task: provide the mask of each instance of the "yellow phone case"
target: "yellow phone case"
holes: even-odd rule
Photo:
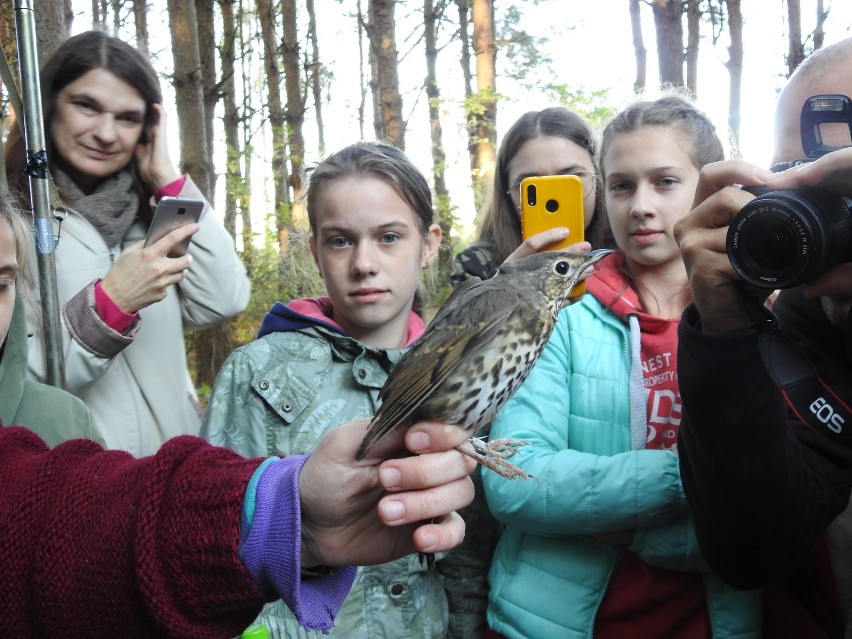
[[[572,175],[556,175],[554,176],[536,176],[525,178],[521,183],[521,216],[523,240],[549,229],[557,227],[567,227],[570,232],[568,237],[561,241],[547,246],[544,250],[556,250],[563,249],[572,244],[583,241],[585,223],[584,218],[583,183],[579,177]],[[581,281],[572,292],[571,297],[581,297],[585,292],[585,285]]]

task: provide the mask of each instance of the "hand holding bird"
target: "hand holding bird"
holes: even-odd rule
[[[542,252],[502,265],[494,277],[483,281],[473,278],[460,285],[442,306],[419,340],[407,351],[386,381],[380,393],[381,404],[355,457],[360,460],[378,439],[394,428],[406,428],[420,420],[440,420],[456,424],[473,433],[488,424],[523,382],[538,359],[553,328],[560,310],[577,300],[568,296],[590,266],[612,251],[602,249],[584,253],[557,251]],[[506,460],[522,442],[504,440],[486,443],[477,438],[471,438],[472,452],[466,444],[458,450],[474,457],[483,465],[506,477],[530,477],[523,471]]]

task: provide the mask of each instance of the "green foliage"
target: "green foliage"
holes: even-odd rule
[[[472,93],[464,100],[463,106],[465,115],[465,119],[469,122],[473,117],[478,119],[485,114],[498,102],[505,97],[490,88],[486,88]]]
[[[276,235],[269,233],[265,239],[264,246],[252,251],[250,262],[247,266],[252,285],[251,297],[248,307],[232,325],[232,335],[237,345],[242,345],[254,339],[265,314],[276,301],[288,302],[293,299],[320,295],[324,294],[324,286],[309,249],[309,232],[291,232],[288,252],[282,256],[278,248]]]
[[[546,87],[546,92],[561,104],[575,111],[587,119],[595,128],[599,128],[609,120],[617,112],[618,108],[610,104],[611,100],[608,89],[601,89],[589,92],[582,88],[572,90],[565,84],[553,84]]]
[[[497,40],[501,55],[497,56],[500,67],[498,77],[503,78],[511,78],[522,84],[537,88],[541,80],[542,69],[551,74],[552,58],[545,53],[548,47],[549,39],[545,37],[536,37],[523,30],[518,30],[517,25],[523,23],[522,8],[510,5],[501,11],[501,18],[497,28]]]

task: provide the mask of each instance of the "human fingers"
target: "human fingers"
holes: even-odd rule
[[[460,479],[435,486],[427,489],[406,491],[387,495],[380,499],[378,505],[378,514],[383,524],[390,526],[400,526],[430,519],[441,517],[468,505],[472,502],[474,495],[474,487],[471,478],[466,476]]]
[[[848,147],[826,154],[815,161],[798,165],[782,172],[771,174],[767,179],[767,186],[776,189],[791,189],[801,186],[817,186],[842,195],[852,195],[852,147]]]
[[[454,481],[467,476],[476,468],[476,462],[471,456],[463,454],[456,449],[442,452],[428,453],[415,456],[389,460],[382,463],[379,468],[379,480],[384,489],[390,491],[415,490],[431,487]]]
[[[694,208],[713,194],[727,187],[736,185],[757,186],[764,184],[771,172],[761,167],[754,165],[743,160],[726,160],[708,164],[701,169],[693,203]]]
[[[505,263],[509,263],[536,253],[555,243],[560,242],[570,236],[570,230],[566,227],[555,227],[529,237],[514,251],[506,258]]]
[[[726,229],[734,215],[748,202],[755,197],[750,193],[732,186],[721,186],[715,191],[706,191],[707,196],[700,200],[696,197],[694,206],[691,212],[676,222],[673,231],[673,235],[682,252],[689,252],[693,243],[697,238],[702,239],[709,237],[715,238],[712,249],[716,251],[724,251]],[[709,236],[702,231],[715,231]],[[702,248],[710,248],[704,246],[701,241]]]
[[[469,439],[471,433],[458,426],[438,421],[423,421],[413,424],[405,433],[405,446],[410,452],[418,454],[448,451],[465,442]]]
[[[151,108],[155,113],[154,122],[149,125],[147,132],[147,144],[137,146],[137,157],[139,161],[139,171],[151,190],[155,191],[179,178],[179,173],[170,158],[168,140],[166,130],[166,111],[162,104],[154,103]]]
[[[144,248],[141,241],[123,250],[101,282],[102,289],[113,302],[124,312],[132,313],[161,300],[166,296],[168,287],[183,280],[192,260],[189,254],[176,258],[169,258],[151,247]]]
[[[152,253],[163,256],[167,256],[177,247],[200,230],[200,226],[197,222],[183,225],[174,229],[155,242],[146,247]],[[176,259],[182,259],[190,256],[186,255]],[[183,268],[188,268],[188,264]]]
[[[458,513],[454,512],[436,519],[432,522],[417,527],[413,534],[413,542],[417,550],[424,553],[434,553],[447,551],[461,543],[465,534],[465,522]]]
[[[591,243],[587,241],[581,241],[567,246],[565,250],[570,252],[579,253],[583,253],[590,252],[592,248]]]
[[[814,298],[826,296],[840,296],[845,297],[852,296],[852,263],[846,262],[833,267],[818,277],[804,285],[803,291],[806,297],[810,298]]]

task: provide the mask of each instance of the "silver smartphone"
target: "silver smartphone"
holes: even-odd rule
[[[186,224],[198,222],[205,203],[199,199],[166,196],[161,198],[158,203],[152,222],[149,228],[145,242],[146,247],[156,242],[173,230]],[[170,257],[179,257],[185,254],[191,241],[191,237],[172,249],[168,255]]]

